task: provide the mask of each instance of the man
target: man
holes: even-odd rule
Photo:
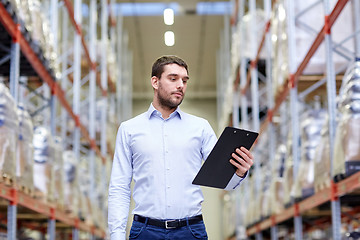
[[[129,239],[144,239],[148,240],[163,239],[208,239],[201,213],[201,205],[203,197],[200,187],[191,183],[201,166],[202,159],[206,159],[215,145],[217,138],[209,123],[204,119],[183,112],[178,108],[184,97],[189,79],[187,64],[181,59],[175,56],[163,56],[156,60],[152,68],[151,84],[154,90],[153,101],[148,111],[132,119],[122,123],[118,130],[109,190],[108,222],[112,240],[125,240],[125,230],[128,216],[131,193],[130,186],[131,180],[134,180],[133,198],[135,202],[134,219],[130,232]],[[233,153],[233,159],[229,160],[237,169],[226,189],[234,189],[242,180],[253,163],[253,156],[247,149],[236,149],[237,154]]]

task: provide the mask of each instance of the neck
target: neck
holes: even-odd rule
[[[159,102],[154,99],[152,105],[153,103],[154,108],[159,111],[162,115],[163,118],[166,119],[170,116],[170,114],[174,112],[176,110],[176,106],[175,108],[171,108],[163,105],[159,103]]]

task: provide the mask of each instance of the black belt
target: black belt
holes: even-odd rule
[[[182,227],[187,225],[187,221],[189,224],[190,225],[195,224],[203,220],[203,219],[202,215],[198,215],[193,217],[190,217],[186,219],[168,220],[159,220],[141,216],[136,214],[134,216],[134,221],[137,221],[145,224],[147,219],[147,224],[151,225],[168,229],[177,228]]]

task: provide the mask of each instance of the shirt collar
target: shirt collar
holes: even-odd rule
[[[156,115],[160,116],[161,118],[161,113],[154,107],[152,103],[151,103],[149,108],[147,112],[147,115],[150,120],[151,116]],[[180,120],[182,117],[183,113],[178,106],[175,111],[172,113],[171,113],[169,118],[172,118],[174,116],[179,116]]]

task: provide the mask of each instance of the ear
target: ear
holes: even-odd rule
[[[151,83],[153,88],[155,89],[159,89],[158,88],[159,79],[155,76],[154,75],[151,79]]]

